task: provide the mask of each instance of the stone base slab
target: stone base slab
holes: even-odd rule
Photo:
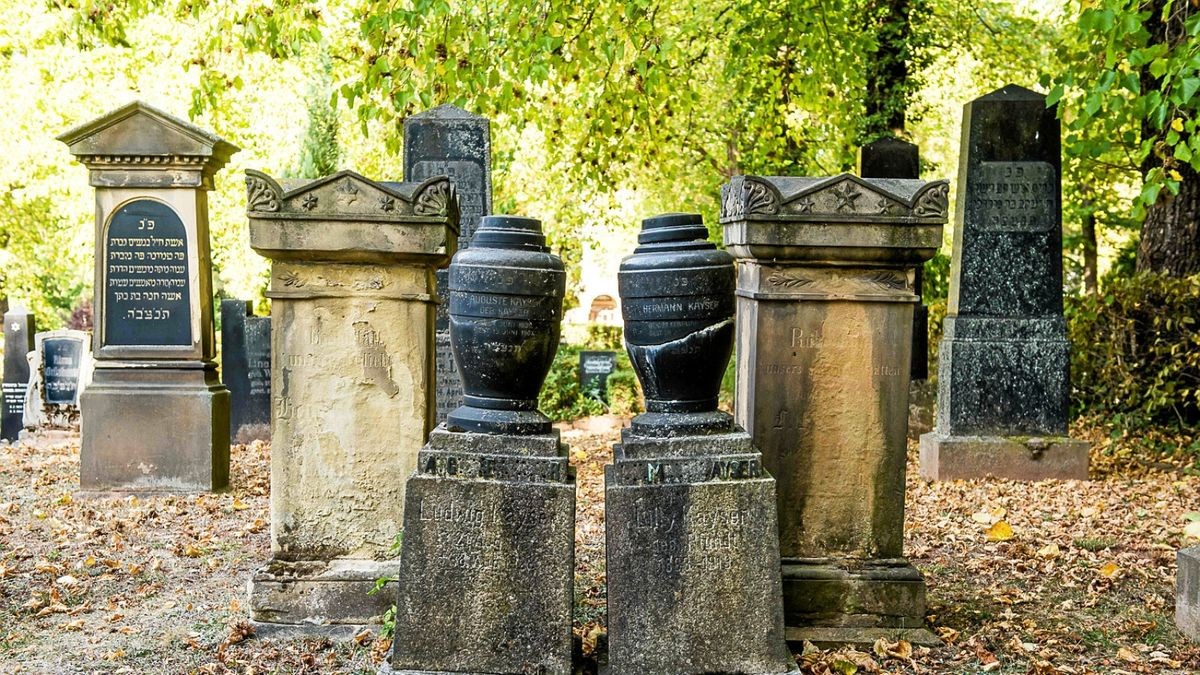
[[[903,558],[860,560],[836,559],[784,559],[782,566],[783,594],[788,641],[821,639],[824,643],[871,643],[880,636],[925,630],[925,584],[921,573]]]
[[[880,638],[893,642],[904,640],[914,645],[932,647],[940,647],[944,643],[931,631],[924,628],[915,629],[846,627],[790,627],[785,630],[788,643],[799,645],[809,642],[823,649],[835,648],[848,645],[871,648]]]
[[[988,476],[1003,479],[1021,481],[1060,480],[1087,480],[1090,446],[1089,442],[1062,437],[943,437],[935,431],[920,436],[920,476],[928,481],[984,478]]]
[[[395,578],[399,568],[399,561],[337,560],[294,562],[274,561],[255,571],[248,584],[250,614],[257,627],[262,627],[258,634],[319,634],[331,637],[356,633],[364,627],[380,624],[383,616],[395,601],[392,588],[370,595],[379,578]]]
[[[777,521],[775,514],[775,481],[770,477],[690,483],[636,484],[643,476],[627,476],[617,470],[627,461],[606,467],[606,532],[608,593],[609,675],[635,675],[645,673],[786,673],[797,668],[784,639],[778,565]]]
[[[552,482],[544,472],[531,472],[528,482],[497,480],[439,472],[423,475],[424,465],[407,482],[402,557],[391,665],[395,672],[447,672],[462,673],[570,675],[572,671],[572,612],[573,608],[575,481]],[[546,464],[557,464],[560,457],[545,457]],[[512,457],[525,463],[535,458]],[[494,456],[490,461],[500,464],[504,459]],[[510,475],[510,471],[497,471],[494,475]],[[463,434],[464,441],[479,434]]]
[[[1177,555],[1177,581],[1175,618],[1178,630],[1192,640],[1200,643],[1200,546],[1180,550]]]
[[[81,393],[82,421],[80,463],[80,486],[83,491],[147,493],[190,493],[222,490],[228,488],[230,393],[211,370],[146,367],[121,369],[97,368],[92,385]]]

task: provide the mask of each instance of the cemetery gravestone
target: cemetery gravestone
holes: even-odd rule
[[[565,280],[561,259],[549,253],[538,220],[509,216],[483,217],[471,248],[456,253],[449,272],[449,323],[465,401],[431,435],[407,484],[403,543],[392,652],[386,671],[566,675],[572,674],[572,633],[575,483],[564,446],[547,418],[536,409],[538,394],[558,348]]]
[[[1195,642],[1200,642],[1200,547],[1192,547],[1178,552],[1177,559],[1176,624],[1182,633]]]
[[[861,147],[859,157],[859,175],[864,178],[920,179],[918,146],[902,139],[888,136]],[[924,265],[918,265],[916,269],[913,289],[919,301],[914,307],[912,355],[910,377],[915,381],[928,379],[928,308],[922,303]]]
[[[490,123],[487,118],[475,115],[453,105],[446,104],[408,118],[404,121],[404,173],[406,181],[420,181],[436,176],[448,176],[455,187],[459,200],[461,232],[457,242],[460,249],[468,248],[481,218],[491,213],[492,205]],[[458,376],[450,342],[446,301],[448,272],[444,269],[437,272],[437,295],[442,300],[438,307],[436,341],[436,423],[444,422],[447,414],[462,404],[462,387]]]
[[[789,641],[871,643],[882,634],[922,643],[938,643],[925,628],[925,586],[921,574],[902,557],[909,376],[915,268],[939,248],[948,205],[948,182],[893,179],[862,179],[845,174],[830,178],[736,176],[721,189],[725,244],[738,261],[736,416],[761,449],[764,466],[777,480],[785,616]]]
[[[614,450],[614,462],[605,470],[609,664],[613,675],[649,673],[788,673],[796,668],[785,642],[779,566],[775,482],[762,468],[761,457],[747,433],[717,408],[719,388],[734,343],[735,277],[732,257],[706,241],[708,233],[699,214],[668,214],[644,220],[637,250],[622,262],[619,277],[627,350],[646,395],[646,412],[634,418]]]
[[[224,381],[231,394],[230,443],[248,443],[254,440],[270,440],[270,318],[253,316],[250,301],[225,299],[221,302],[222,370]]]
[[[224,489],[229,481],[229,393],[218,377],[215,356],[207,193],[213,186],[213,176],[238,148],[210,133],[140,102],[134,102],[58,137],[89,170],[90,184],[97,189],[94,380],[82,396],[81,486],[85,491],[188,492]]]
[[[607,402],[607,377],[612,374],[616,366],[616,353],[609,351],[581,351],[579,357],[579,377],[580,389],[585,395],[596,397],[599,401]]]
[[[23,423],[26,429],[48,429],[75,430],[80,426],[79,396],[92,376],[92,361],[89,354],[90,336],[86,332],[74,330],[58,330],[38,333],[35,337],[35,349],[29,356],[30,379],[25,396]]]
[[[262,632],[302,630],[352,634],[368,623],[378,623],[391,604],[385,594],[368,595],[378,578],[395,576],[399,564],[391,552],[404,520],[405,479],[416,466],[418,454],[433,424],[432,377],[435,294],[432,270],[444,264],[456,245],[457,205],[452,185],[443,176],[416,183],[376,182],[348,170],[315,180],[280,183],[259,171],[246,172],[250,240],[253,250],[270,260],[272,437],[271,466],[271,562],[254,572],[250,584],[250,614]]]
[[[1087,479],[1089,444],[1067,438],[1069,380],[1069,346],[1063,313],[1060,157],[1060,128],[1054,107],[1046,108],[1044,95],[1011,84],[965,105],[960,175],[948,309],[939,356],[937,420],[935,430],[920,437],[920,475],[931,480],[971,479],[989,475],[1016,480]]]
[[[35,320],[33,315],[27,311],[14,309],[4,314],[5,355],[2,398],[3,410],[0,419],[0,438],[10,441],[18,440],[23,424],[24,404],[26,389],[30,380],[30,370],[27,354],[34,349]]]

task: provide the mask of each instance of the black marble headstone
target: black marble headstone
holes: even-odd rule
[[[482,217],[492,213],[490,122],[487,118],[475,115],[455,106],[447,104],[407,118],[404,122],[404,177],[406,181],[420,181],[436,176],[449,176],[454,185],[459,200],[460,224],[459,249],[466,249]],[[437,271],[437,292],[442,301],[438,308],[436,324],[436,424],[445,421],[446,415],[462,403],[463,391],[451,350],[446,303],[447,271],[443,269]]]
[[[859,160],[859,175],[864,178],[920,179],[919,149],[917,145],[895,137],[886,137],[860,147]],[[924,380],[928,378],[928,308],[920,301],[914,308],[912,349],[910,374],[911,380]],[[923,285],[923,266],[918,266],[914,282],[914,292],[921,300]]]
[[[57,405],[78,406],[85,337],[65,336],[44,337],[41,344],[43,388],[43,402],[48,405]]]
[[[582,351],[579,355],[579,374],[580,390],[587,396],[595,397],[602,401],[607,402],[607,378],[615,370],[617,353],[612,351]]]
[[[190,305],[190,284],[186,229],[178,214],[164,203],[149,199],[138,199],[123,206],[114,213],[105,231],[103,250],[105,261],[103,344],[129,346],[159,345],[184,346],[192,344]]]
[[[27,353],[34,350],[35,319],[33,315],[25,311],[15,310],[4,314],[4,325],[5,347],[2,411],[0,418],[0,438],[11,441],[17,440],[23,427],[24,398],[30,375]]]
[[[1060,128],[1054,107],[1047,108],[1044,96],[1013,84],[968,103],[964,112],[963,161],[959,222],[955,234],[951,288],[939,369],[938,433],[947,436],[1065,435],[1068,419],[1069,369],[1062,291],[1062,245],[1060,183]]]
[[[268,437],[270,424],[270,318],[252,316],[251,302],[225,299],[221,304],[222,376],[231,394],[230,439],[233,443]]]

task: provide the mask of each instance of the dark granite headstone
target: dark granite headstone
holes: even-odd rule
[[[919,149],[917,145],[896,137],[885,137],[860,147],[859,160],[859,175],[864,178],[920,179]],[[924,380],[928,378],[928,309],[922,302],[914,305],[912,353],[910,375],[912,380]],[[923,265],[916,268],[914,291],[918,299],[922,300],[923,278]]]
[[[41,343],[43,387],[43,396],[45,404],[78,406],[82,362],[85,340],[83,336],[63,336],[46,337]]]
[[[21,310],[13,310],[4,314],[5,349],[2,410],[0,438],[11,441],[16,441],[23,426],[24,396],[31,375],[26,354],[34,349],[35,320],[31,313]]]
[[[580,390],[587,396],[595,397],[602,401],[607,402],[607,380],[616,367],[616,352],[608,351],[581,351],[579,357],[579,376]]]
[[[449,176],[455,187],[459,202],[460,222],[459,249],[467,249],[481,218],[492,213],[490,121],[447,103],[404,120],[404,173],[406,182],[420,181],[437,176]],[[451,349],[446,305],[447,271],[437,270],[437,292],[442,301],[438,308],[436,323],[436,423],[444,422],[448,413],[462,404],[463,391]]]
[[[930,479],[976,478],[989,474],[1014,479],[1087,478],[1087,444],[1068,439],[1069,349],[1063,312],[1060,127],[1054,107],[1046,108],[1044,95],[1010,84],[965,106],[960,176],[948,312],[940,351],[937,428],[921,438],[921,472]]]
[[[139,199],[124,205],[113,214],[106,232],[106,240],[102,250],[106,252],[105,320],[103,326],[107,345],[192,345],[187,238],[186,229],[178,214],[164,203],[149,199]]]
[[[222,371],[224,382],[231,393],[230,442],[243,443],[259,439],[270,439],[270,318],[253,316],[250,301],[225,299],[221,301]]]

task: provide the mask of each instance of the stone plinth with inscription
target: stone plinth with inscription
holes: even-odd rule
[[[764,465],[776,479],[785,613],[789,640],[868,643],[880,636],[899,636],[918,643],[937,640],[924,626],[925,586],[921,575],[902,555],[909,375],[915,268],[937,252],[947,215],[948,182],[892,179],[863,179],[847,174],[826,178],[736,176],[722,188],[722,219],[726,247],[738,260],[736,417],[762,451]]]
[[[488,216],[482,220],[471,248],[455,254],[449,277],[451,338],[464,389],[464,402],[432,434],[407,485],[404,533],[392,654],[384,672],[570,675],[572,671],[572,632],[575,482],[564,445],[536,406],[536,398],[557,350],[565,277],[561,260],[548,252],[538,220],[511,216]]]
[[[256,440],[270,440],[270,317],[253,316],[249,301],[227,299],[221,301],[221,351],[223,380],[231,393],[230,442],[244,444]]]
[[[1068,438],[1069,350],[1063,313],[1059,120],[1053,107],[1046,108],[1044,95],[1010,85],[965,105],[960,174],[948,310],[939,356],[937,421],[935,430],[921,437],[920,468],[923,477],[932,480],[983,478],[988,475],[1016,480],[1087,479],[1089,444]]]
[[[605,472],[609,651],[610,672],[615,675],[649,673],[787,673],[797,668],[785,643],[779,564],[775,486],[748,434],[717,408],[719,386],[734,343],[735,281],[733,257],[707,241],[707,230],[699,214],[666,214],[644,220],[635,252],[623,260],[618,275],[627,349],[646,396],[646,412],[633,419]]]
[[[459,248],[468,248],[482,217],[492,213],[490,121],[448,103],[427,111],[411,116],[404,121],[404,176],[406,181],[420,181],[435,176],[448,176],[455,187],[459,199],[461,232],[458,241]],[[437,271],[437,289],[439,300],[436,328],[436,423],[444,422],[448,414],[463,403],[463,392],[450,342],[447,307],[447,269]]]
[[[81,488],[86,492],[189,492],[225,489],[229,471],[229,395],[216,369],[207,198],[215,174],[238,148],[212,134],[137,101],[63,134],[59,138],[89,170],[90,182],[95,189],[97,209],[96,231],[94,378],[80,399],[82,417]]]
[[[12,309],[3,315],[5,344],[2,401],[3,408],[0,412],[0,438],[10,441],[18,440],[23,427],[24,404],[26,391],[31,375],[27,356],[34,348],[35,319],[31,313],[25,310]]]
[[[395,575],[398,565],[392,551],[403,522],[405,484],[432,424],[432,400],[429,394],[433,360],[434,268],[445,265],[456,242],[457,206],[452,186],[444,176],[417,183],[374,182],[348,170],[319,179],[281,184],[261,172],[246,171],[251,247],[270,261],[272,438],[271,491],[272,562],[254,573],[250,583],[250,615],[266,631],[353,632],[358,626],[378,622],[391,603],[384,594],[367,595],[377,578]]]

